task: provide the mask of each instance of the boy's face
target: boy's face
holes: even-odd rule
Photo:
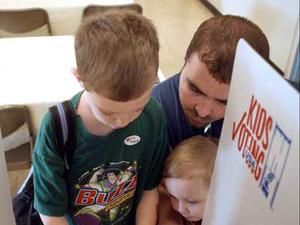
[[[186,62],[181,73],[179,88],[179,95],[182,107],[183,107],[185,115],[190,124],[196,127],[203,127],[210,123],[220,119],[224,117],[227,101],[229,90],[229,84],[222,83],[217,80],[209,73],[207,68],[205,64],[201,62],[197,54],[192,54]]]
[[[187,220],[191,222],[195,222],[200,220],[203,218],[204,208],[209,188],[207,184],[200,178],[187,179],[179,178],[165,178],[165,186],[170,196],[171,203],[173,208],[181,214]]]
[[[151,88],[147,89],[145,93],[137,99],[124,102],[115,101],[98,94],[91,92],[86,91],[87,100],[91,110],[94,116],[97,120],[105,125],[110,127],[114,129],[117,129],[125,127],[130,123],[136,119],[142,112],[144,108],[148,101],[149,101],[152,89],[152,85]]]

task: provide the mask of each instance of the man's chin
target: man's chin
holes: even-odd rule
[[[192,126],[199,128],[204,128],[208,123],[209,125],[210,121],[198,121],[194,119],[190,118],[187,118],[188,123]]]

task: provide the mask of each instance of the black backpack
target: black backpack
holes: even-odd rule
[[[72,157],[75,147],[76,143],[76,134],[74,118],[75,113],[70,101],[65,101],[48,108],[52,119],[52,124],[54,132],[55,140],[55,144],[56,148],[63,159],[65,163],[65,167],[66,173],[70,168],[70,161]],[[21,186],[16,196],[13,200],[13,209],[15,220],[17,225],[43,225],[43,224],[37,211],[33,208],[34,197],[33,174],[33,167],[31,167],[26,179]]]

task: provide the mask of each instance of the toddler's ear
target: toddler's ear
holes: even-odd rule
[[[165,178],[163,178],[160,183],[159,186],[159,191],[162,193],[166,193],[167,191],[165,183]]]

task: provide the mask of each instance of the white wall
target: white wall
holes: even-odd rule
[[[289,77],[294,59],[297,45],[299,41],[299,0],[207,0],[223,14],[231,14],[244,16],[257,24],[264,32],[269,40],[271,52],[270,58],[276,65],[284,71],[287,77]]]

